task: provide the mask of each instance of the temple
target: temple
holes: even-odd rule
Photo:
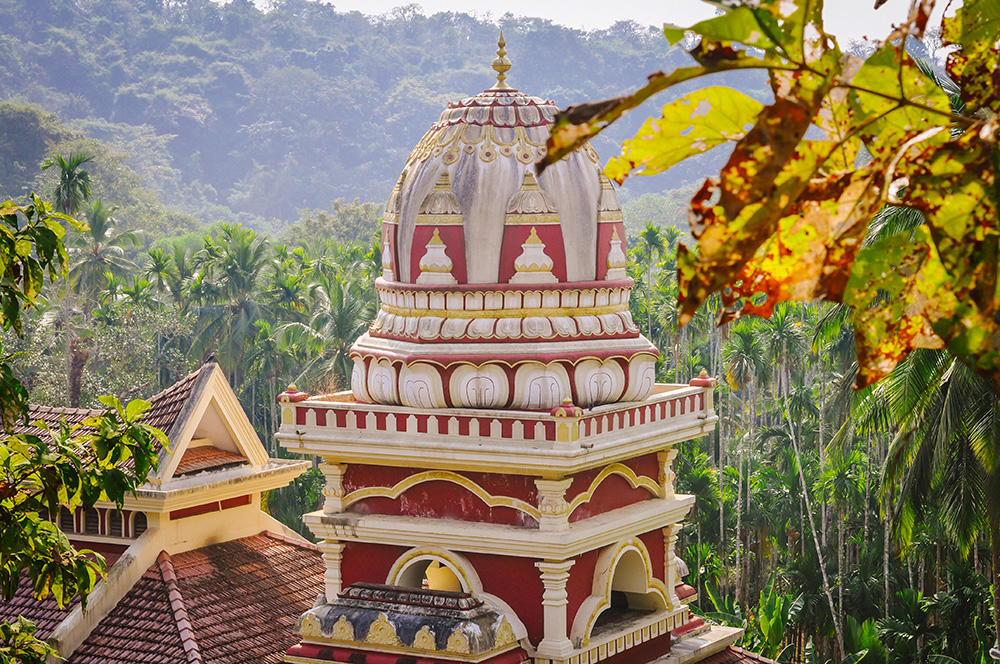
[[[656,384],[657,349],[642,335],[628,312],[633,281],[626,275],[625,231],[618,196],[589,145],[536,176],[534,164],[542,156],[556,109],[553,103],[515,90],[505,80],[510,66],[500,34],[496,84],[478,95],[449,104],[409,157],[387,204],[382,225],[383,273],[376,283],[380,306],[375,323],[354,343],[351,391],[310,396],[292,387],[281,395],[280,443],[291,452],[321,457],[326,480],[324,508],[304,517],[323,551],[325,595],[296,622],[301,641],[287,652],[285,662],[560,664],[743,661],[750,657],[730,646],[741,630],[707,626],[686,605],[696,594],[678,578],[675,540],[694,498],[675,493],[673,467],[676,443],[708,434],[715,427],[714,381],[703,375],[686,384]]]

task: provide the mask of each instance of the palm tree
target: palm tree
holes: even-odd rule
[[[117,208],[107,206],[98,198],[86,210],[86,217],[89,228],[76,239],[77,246],[70,247],[70,261],[69,278],[76,292],[84,294],[84,305],[85,311],[100,289],[107,273],[122,277],[138,269],[136,264],[126,257],[125,246],[135,246],[138,242],[135,234],[129,231],[116,232],[116,219],[112,216]]]
[[[646,299],[647,321],[647,335],[652,339],[652,313],[651,300],[653,285],[653,269],[655,264],[663,260],[668,251],[668,245],[659,227],[655,225],[652,221],[648,221],[644,230],[639,233],[638,241],[634,250],[638,262],[645,265],[646,271]]]
[[[54,205],[64,213],[71,217],[76,215],[83,203],[89,200],[91,191],[91,184],[89,172],[80,168],[85,164],[93,161],[94,157],[88,153],[82,152],[75,152],[64,158],[60,153],[42,163],[42,171],[54,166],[58,166],[60,172],[59,181],[53,192]]]

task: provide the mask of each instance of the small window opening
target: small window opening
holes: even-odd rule
[[[147,519],[144,513],[140,512],[137,512],[134,517],[132,533],[133,537],[136,538],[143,534],[147,529]]]
[[[638,552],[628,551],[619,560],[612,577],[610,603],[601,613],[595,622],[592,632],[592,637],[604,632],[611,632],[619,626],[661,608],[662,601],[656,593],[648,592],[645,561]]]
[[[84,532],[87,534],[100,534],[100,516],[97,510],[93,508],[86,510],[84,517]]]
[[[59,525],[61,530],[65,533],[71,533],[75,532],[75,525],[74,512],[64,507],[60,509]]]
[[[108,534],[113,537],[121,537],[122,535],[123,527],[122,516],[120,512],[116,510],[109,510],[107,515],[108,519]]]

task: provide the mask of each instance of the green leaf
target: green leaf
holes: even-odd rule
[[[660,173],[691,156],[705,152],[725,143],[738,141],[744,137],[763,107],[761,103],[736,90],[724,87],[709,87],[689,94],[664,106],[660,118],[647,120],[634,138],[624,141],[622,156],[611,159],[605,170],[606,175],[620,183],[631,174],[650,175]]]
[[[949,55],[947,65],[948,72],[960,85],[962,99],[974,110],[980,107],[990,108],[995,113],[1000,111],[1000,77],[996,74],[1000,66],[1000,54],[997,47],[997,37],[1000,32],[1000,5],[994,0],[964,0],[961,8],[950,17],[945,17],[942,24],[942,38],[946,44],[954,44],[960,47]]]
[[[758,17],[762,15],[771,18],[768,13],[756,11],[744,5],[729,10],[720,16],[700,22],[689,28],[680,27],[669,24],[664,25],[664,35],[671,44],[676,44],[683,39],[689,31],[705,39],[721,42],[734,42],[764,50],[772,50],[777,45],[767,36],[769,31],[760,24]]]

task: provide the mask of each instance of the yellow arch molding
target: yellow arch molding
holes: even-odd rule
[[[419,484],[431,481],[447,481],[463,487],[478,497],[489,507],[508,507],[522,512],[539,521],[541,520],[541,514],[538,508],[522,500],[506,496],[494,496],[468,478],[450,471],[426,471],[409,476],[391,487],[368,487],[350,492],[344,498],[343,504],[345,508],[361,500],[374,497],[383,497],[395,499],[411,488]]]
[[[611,604],[611,588],[616,568],[622,557],[629,551],[636,551],[644,562],[646,577],[646,594],[654,594],[659,598],[665,608],[669,606],[668,593],[665,584],[653,576],[651,568],[651,559],[646,547],[637,536],[606,548],[599,557],[597,565],[592,593],[581,605],[574,620],[570,635],[580,648],[589,646],[592,631],[598,617]]]
[[[638,475],[629,467],[620,463],[614,463],[604,468],[594,479],[587,490],[573,498],[569,503],[569,515],[578,507],[590,501],[594,493],[601,483],[611,475],[619,475],[625,478],[633,489],[641,487],[647,490],[655,497],[661,497],[661,488],[659,483],[648,477]]]

